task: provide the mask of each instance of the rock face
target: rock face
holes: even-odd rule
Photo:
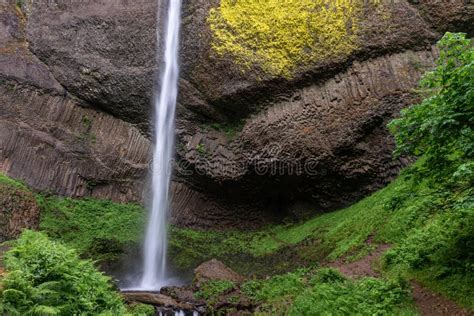
[[[216,54],[212,47],[214,38],[208,21],[209,11],[219,5],[218,0],[195,0],[184,3],[182,23],[181,72],[177,127],[177,164],[172,189],[172,221],[181,225],[200,228],[256,227],[286,216],[300,217],[303,210],[331,210],[353,202],[387,183],[407,161],[392,159],[393,142],[384,125],[404,107],[416,101],[413,89],[422,73],[432,66],[437,53],[432,46],[446,30],[473,32],[474,6],[462,0],[437,4],[430,1],[398,1],[385,7],[382,15],[368,6],[363,12],[357,46],[349,55],[332,57],[314,63],[298,66],[291,77],[284,78],[264,73],[255,65],[244,71],[228,56]],[[38,189],[71,196],[97,196],[121,201],[142,200],[150,158],[149,121],[157,63],[154,52],[163,44],[155,39],[157,13],[160,28],[164,12],[162,1],[149,0],[131,1],[24,1],[19,8],[14,0],[1,0],[0,5],[0,169]]]
[[[25,35],[26,17],[19,7],[13,3],[0,5],[1,15],[3,46],[0,51],[0,101],[2,105],[0,109],[0,169],[13,177],[23,179],[31,186],[40,190],[71,196],[91,196],[109,198],[119,201],[141,200],[142,188],[140,184],[145,181],[150,157],[150,141],[140,133],[138,129],[130,124],[94,109],[83,101],[69,96],[44,63],[31,53]]]
[[[118,201],[128,201],[139,200],[142,194],[141,189],[137,184],[145,180],[148,167],[150,142],[135,128],[127,123],[92,109],[82,108],[73,100],[59,96],[52,96],[27,88],[2,86],[0,96],[2,107],[0,114],[0,146],[1,150],[0,161],[0,168],[13,177],[23,179],[36,189],[77,197],[86,195],[105,198],[112,198]]]
[[[423,71],[432,65],[436,52],[428,50],[419,52],[408,52],[381,57],[362,63],[355,63],[345,71],[321,84],[296,89],[288,98],[274,103],[272,107],[252,116],[234,139],[229,140],[223,133],[202,129],[194,135],[182,137],[186,146],[179,151],[188,168],[180,173],[192,170],[200,176],[194,182],[205,188],[210,180],[215,182],[214,190],[209,190],[236,202],[244,200],[251,202],[266,201],[263,205],[272,205],[276,208],[288,206],[294,201],[301,201],[315,205],[320,209],[330,209],[345,205],[383,185],[396,174],[405,161],[393,161],[391,154],[394,143],[384,127],[402,108],[415,100],[411,92]]]
[[[147,124],[155,67],[155,23],[156,1],[106,1],[70,2],[32,1],[26,3],[23,7],[27,15],[26,34],[31,51],[48,65],[55,78],[71,93],[86,101],[110,112],[118,117],[137,124]]]
[[[40,215],[40,210],[32,193],[21,188],[3,183],[0,183],[0,243],[9,240],[17,238],[24,229],[34,229],[38,228]]]

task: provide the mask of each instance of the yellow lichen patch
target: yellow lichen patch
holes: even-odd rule
[[[208,19],[213,35],[212,47],[218,55],[229,55],[240,65],[247,69],[256,64],[269,74],[275,76],[290,77],[296,66],[323,60],[331,56],[344,56],[350,54],[357,46],[357,38],[360,12],[364,4],[363,0],[221,0],[219,7],[211,9]]]

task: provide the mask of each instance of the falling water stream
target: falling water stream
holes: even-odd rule
[[[161,74],[161,88],[159,94],[155,95],[154,103],[155,111],[153,123],[155,128],[155,145],[153,154],[152,175],[152,200],[144,247],[144,269],[140,286],[140,290],[158,290],[167,284],[169,278],[166,265],[167,243],[167,217],[169,205],[169,192],[171,172],[171,161],[173,153],[174,131],[174,122],[178,83],[179,66],[178,61],[181,0],[169,0],[165,36],[164,67]],[[157,41],[161,38],[157,27]]]

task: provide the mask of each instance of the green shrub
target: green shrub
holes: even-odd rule
[[[312,278],[310,284],[315,285],[321,283],[334,283],[343,282],[347,279],[337,270],[332,268],[320,268]]]
[[[421,82],[421,87],[424,99],[420,104],[414,105],[402,111],[401,117],[391,122],[388,126],[394,134],[397,146],[396,153],[418,156],[423,156],[425,162],[419,166],[419,174],[439,180],[440,178],[454,180],[457,185],[464,184],[473,184],[474,178],[474,48],[470,39],[467,39],[465,34],[459,33],[447,33],[439,42],[440,56],[437,62],[437,66],[433,71],[426,74]]]
[[[469,308],[474,309],[474,302],[467,297],[474,297],[474,189],[458,192],[445,202],[438,210],[439,214],[432,217],[426,224],[415,229],[397,246],[387,252],[384,257],[384,263],[391,270],[397,270],[404,269],[420,279],[426,279],[431,286],[463,304]]]
[[[397,236],[398,245],[386,253],[384,261],[389,270],[407,272],[436,290],[445,294],[469,308],[474,310],[474,254],[474,170],[474,48],[471,40],[466,38],[465,34],[446,33],[438,44],[440,55],[435,69],[424,76],[421,85],[424,100],[420,104],[414,105],[403,111],[401,117],[391,122],[389,126],[396,139],[397,147],[396,153],[421,156],[420,162],[405,174],[418,184],[411,187],[412,193],[400,194],[386,206],[396,212],[386,226],[397,225],[406,232]]]
[[[25,231],[16,242],[13,248],[5,254],[5,263],[7,274],[1,284],[0,310],[2,314],[15,315],[97,315],[103,313],[108,313],[114,315],[121,315],[125,313],[124,305],[118,293],[114,291],[110,283],[110,279],[97,271],[91,261],[80,260],[75,251],[59,243],[51,241],[42,233]]]

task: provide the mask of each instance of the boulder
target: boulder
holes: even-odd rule
[[[154,305],[154,306],[170,308],[177,310],[193,310],[193,306],[189,304],[177,302],[177,301],[170,297],[159,293],[151,292],[138,292],[140,291],[135,292],[131,291],[129,292],[126,291],[121,293],[127,301],[132,302],[138,302],[146,304]]]
[[[194,271],[195,275],[194,280],[194,284],[199,288],[201,284],[207,281],[216,280],[223,280],[230,281],[236,283],[241,283],[244,279],[244,277],[238,274],[228,267],[222,262],[215,259],[213,259],[199,265]]]

